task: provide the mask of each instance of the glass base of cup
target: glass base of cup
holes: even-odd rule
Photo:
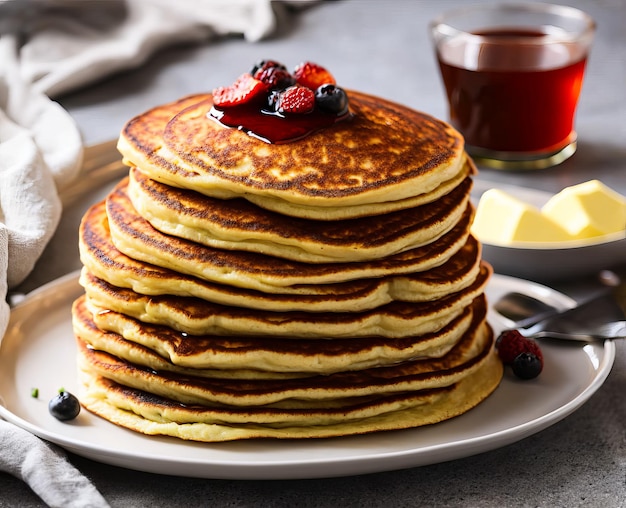
[[[566,160],[576,152],[577,146],[576,139],[557,151],[552,152],[532,153],[497,151],[466,145],[466,151],[472,158],[476,164],[495,169],[512,170],[526,170],[545,169],[559,164]]]

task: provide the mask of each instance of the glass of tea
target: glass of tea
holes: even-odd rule
[[[447,12],[431,22],[430,29],[448,100],[450,123],[465,136],[467,150],[476,161],[490,167],[517,169],[545,168],[558,164],[572,155],[576,150],[575,113],[582,85],[585,67],[595,30],[594,20],[582,11],[571,7],[537,3],[522,4],[490,4],[461,8]]]

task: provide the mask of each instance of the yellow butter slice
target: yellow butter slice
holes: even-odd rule
[[[575,238],[584,239],[623,231],[626,227],[626,199],[621,195],[598,180],[591,180],[580,184],[568,187],[552,197],[541,210],[544,215],[559,223]]]
[[[478,204],[472,228],[472,232],[480,241],[495,244],[510,244],[516,242],[549,242],[571,240],[571,236],[566,229],[550,218],[542,214],[540,209],[528,204],[517,198],[499,189],[489,189],[482,196]]]

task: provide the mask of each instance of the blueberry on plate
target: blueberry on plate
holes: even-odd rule
[[[48,408],[50,413],[59,420],[64,421],[70,420],[76,418],[80,412],[81,407],[78,399],[72,394],[62,389],[60,389],[58,394],[49,401]]]
[[[522,379],[532,379],[538,376],[542,370],[542,362],[534,353],[524,352],[518,355],[514,360],[512,366],[513,371],[516,376]]]

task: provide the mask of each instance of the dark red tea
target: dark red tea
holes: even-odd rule
[[[476,41],[451,39],[437,54],[449,102],[451,123],[462,132],[468,145],[496,151],[525,152],[547,152],[559,150],[572,141],[575,112],[581,88],[587,55],[573,55],[566,44],[538,44],[538,39],[547,35],[538,31],[511,29],[498,29],[473,34],[487,37],[478,45]]]

